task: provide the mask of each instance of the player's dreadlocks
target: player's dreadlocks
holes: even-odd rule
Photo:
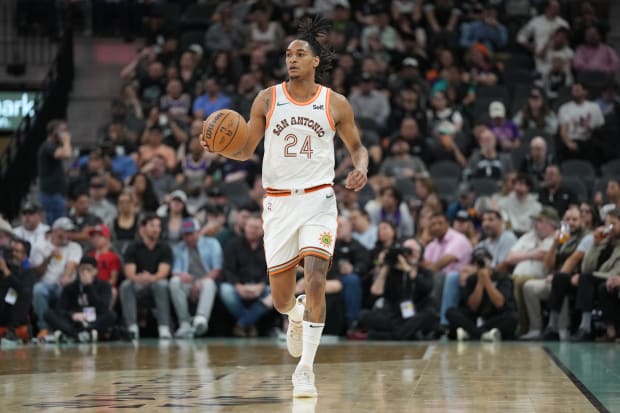
[[[313,19],[307,18],[301,21],[298,26],[299,35],[298,40],[307,41],[314,54],[320,58],[319,64],[315,70],[315,77],[318,83],[327,82],[334,58],[334,52],[328,47],[323,45],[318,39],[322,37],[326,37],[329,33],[331,25],[328,21],[317,16]]]

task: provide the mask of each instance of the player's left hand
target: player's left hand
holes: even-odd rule
[[[356,192],[361,190],[366,185],[367,181],[367,171],[357,168],[348,173],[345,184],[346,189],[354,190]]]

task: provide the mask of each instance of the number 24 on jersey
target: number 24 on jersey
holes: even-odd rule
[[[298,137],[293,134],[289,134],[285,136],[284,141],[287,143],[284,147],[284,157],[297,157],[299,153],[299,155],[305,155],[309,159],[311,159],[313,153],[311,141],[311,136],[306,136],[300,149],[297,152]]]

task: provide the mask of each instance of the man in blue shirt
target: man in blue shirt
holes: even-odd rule
[[[495,51],[503,49],[506,47],[508,40],[508,33],[506,27],[497,20],[497,11],[492,5],[487,4],[482,13],[481,19],[462,26],[460,42],[461,47],[467,49],[476,43],[481,43],[491,50]]]
[[[205,93],[196,99],[193,105],[193,112],[195,116],[199,111],[205,119],[214,112],[218,110],[229,108],[231,107],[231,98],[220,92],[220,88],[215,78],[208,78],[204,84]]]
[[[195,335],[200,336],[207,331],[208,323],[212,310],[217,289],[215,281],[220,275],[223,261],[221,246],[215,238],[200,235],[200,224],[193,218],[187,218],[182,221],[181,231],[184,239],[175,247],[174,252],[173,276],[170,281],[169,287],[172,300],[178,319],[181,324],[174,336],[178,338],[191,338]],[[198,301],[196,315],[193,320],[193,325],[190,324],[190,316],[188,308],[188,298],[193,301]]]

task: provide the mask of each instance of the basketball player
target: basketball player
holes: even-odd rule
[[[333,252],[337,223],[337,207],[333,187],[335,165],[333,139],[337,132],[351,154],[355,169],[346,176],[346,189],[360,191],[367,182],[368,152],[361,143],[351,107],[345,97],[317,83],[329,65],[330,53],[316,39],[327,35],[328,25],[319,19],[301,24],[299,37],[288,45],[285,58],[290,80],[259,92],[253,104],[248,125],[248,141],[244,149],[232,158],[240,160],[250,159],[264,135],[265,147],[262,178],[266,193],[264,200],[264,243],[274,306],[280,313],[288,315],[287,348],[292,356],[301,358],[292,377],[294,397],[317,397],[314,381],[313,364],[325,321],[326,311],[325,293],[326,275]],[[296,271],[297,264],[304,264],[305,295],[295,299]]]

